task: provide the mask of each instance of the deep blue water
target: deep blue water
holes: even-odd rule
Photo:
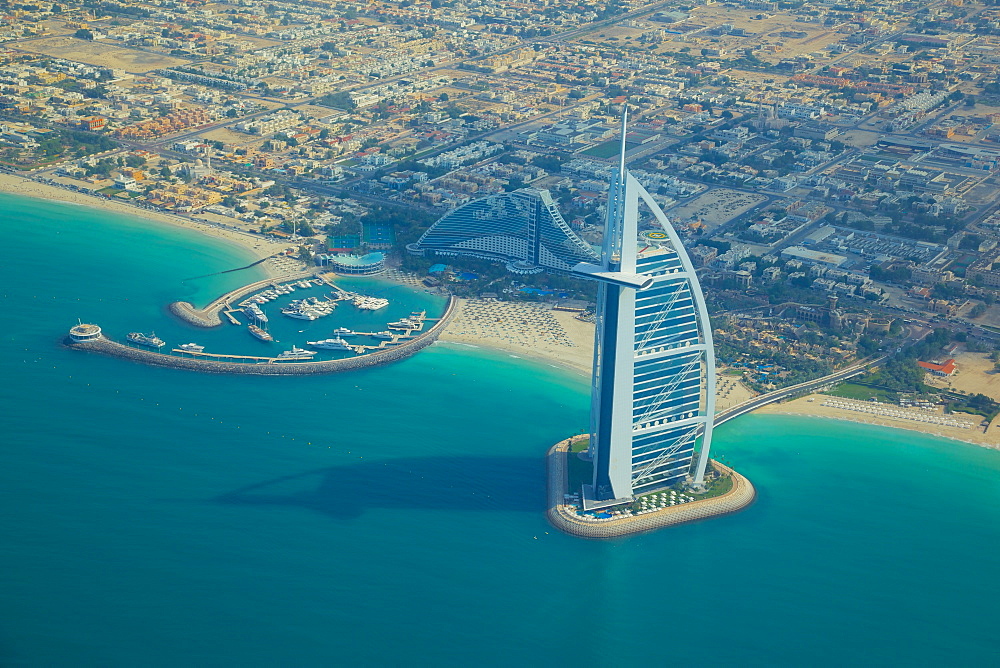
[[[246,255],[184,230],[166,229],[73,207],[2,197],[0,215],[7,251],[0,265],[5,323],[0,340],[0,532],[0,664],[20,666],[423,666],[732,664],[769,666],[968,665],[995,663],[1000,532],[1000,455],[996,452],[907,432],[823,420],[780,416],[747,416],[718,428],[715,448],[757,484],[759,501],[742,514],[613,542],[584,541],[558,534],[544,520],[544,452],[549,445],[586,425],[586,379],[552,367],[481,350],[438,344],[392,367],[324,377],[226,377],[146,367],[62,348],[58,341],[78,317],[119,333],[139,328],[197,337],[162,313],[164,304],[179,297],[201,302],[259,276],[250,270],[193,283],[186,278],[247,264]],[[244,335],[234,328],[217,333],[221,345]]]

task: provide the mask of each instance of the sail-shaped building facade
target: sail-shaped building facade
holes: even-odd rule
[[[599,281],[592,396],[590,453],[594,467],[593,484],[584,488],[584,508],[596,508],[629,501],[636,495],[683,481],[697,487],[703,484],[711,443],[715,397],[715,364],[711,328],[703,296],[694,268],[678,236],[659,206],[641,184],[624,168],[624,149],[609,198],[607,225],[600,264],[580,263],[572,273]],[[656,230],[639,238],[638,227],[642,210],[658,223]],[[694,462],[696,440],[702,440]]]
[[[579,262],[597,260],[597,253],[573,232],[563,218],[549,192],[531,188],[524,188],[512,192],[492,195],[472,201],[446,214],[429,228],[417,242],[407,247],[410,252],[422,254],[428,252],[438,255],[463,255],[508,263],[508,269],[522,274],[546,270],[568,271]]]

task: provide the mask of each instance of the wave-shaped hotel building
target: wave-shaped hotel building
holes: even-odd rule
[[[598,256],[594,249],[576,236],[565,221],[548,191],[529,188],[524,188],[512,192],[488,196],[468,203],[448,213],[431,226],[417,242],[408,246],[409,252],[423,255],[429,252],[439,256],[462,255],[506,263],[508,271],[527,274],[548,270],[568,272],[578,263],[596,261]]]

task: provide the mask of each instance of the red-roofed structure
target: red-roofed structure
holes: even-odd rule
[[[918,360],[917,365],[937,375],[946,376],[950,376],[954,374],[957,368],[956,363],[954,359],[949,359],[942,363],[938,363],[919,361]]]

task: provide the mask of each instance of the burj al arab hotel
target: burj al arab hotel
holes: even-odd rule
[[[572,274],[599,281],[589,451],[594,467],[593,484],[583,486],[584,509],[605,507],[631,501],[634,496],[683,481],[698,489],[703,483],[710,452],[715,406],[715,363],[711,327],[701,288],[692,264],[675,230],[655,200],[625,167],[625,143],[626,117],[622,118],[622,153],[609,195],[607,222],[600,263],[578,263]],[[639,235],[639,222],[652,223],[655,230]],[[692,468],[697,441],[699,452]]]

